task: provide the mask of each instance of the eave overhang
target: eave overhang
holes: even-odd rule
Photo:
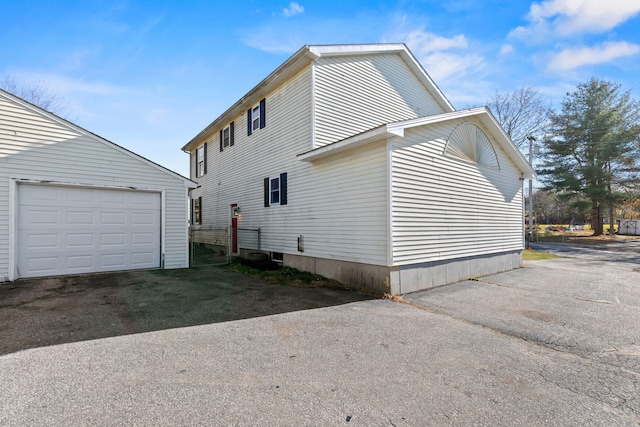
[[[355,55],[363,55],[381,53],[398,53],[414,73],[430,92],[443,110],[449,112],[455,111],[453,106],[444,95],[410,51],[405,44],[353,44],[351,45],[322,45],[304,46],[288,59],[245,95],[241,98],[182,147],[183,151],[190,152],[213,136],[221,127],[225,126],[236,117],[244,112],[250,106],[254,105],[280,85],[320,57],[333,57]]]
[[[297,155],[298,160],[311,162],[349,150],[362,147],[372,143],[394,137],[403,137],[406,129],[414,127],[423,126],[454,120],[474,117],[484,126],[521,172],[523,179],[532,179],[536,176],[535,172],[499,124],[487,107],[480,107],[402,121],[385,124],[345,139],[305,152]]]

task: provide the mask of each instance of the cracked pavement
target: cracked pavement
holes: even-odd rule
[[[222,323],[215,323],[29,349],[0,356],[0,425],[176,425],[296,425],[420,426],[431,425],[586,426],[638,426],[640,422],[640,282],[637,254],[625,253],[622,262],[605,250],[600,260],[596,250],[583,254],[574,251],[565,258],[525,263],[525,268],[403,296],[406,303],[372,300]]]
[[[404,298],[408,303],[434,314],[443,315],[478,327],[485,328],[510,339],[518,345],[527,347],[543,363],[538,373],[545,382],[604,405],[603,410],[618,413],[632,425],[640,425],[640,272],[640,253],[635,245],[621,254],[602,248],[581,248],[564,245],[538,245],[538,248],[563,256],[563,258],[525,263],[525,268],[492,276],[408,295]]]

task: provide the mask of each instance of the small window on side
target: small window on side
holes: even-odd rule
[[[231,128],[227,127],[223,129],[223,147],[225,148],[230,146],[230,129]]]
[[[200,177],[206,174],[206,168],[205,164],[206,160],[206,153],[205,144],[204,144],[196,149],[196,177]]]
[[[252,110],[252,115],[251,113],[252,121],[252,130],[254,131],[260,128],[260,106],[258,103]]]
[[[196,198],[192,199],[192,224],[201,224],[201,208],[202,200],[201,196]]]

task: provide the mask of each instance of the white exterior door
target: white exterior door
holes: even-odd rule
[[[34,277],[160,267],[161,229],[161,193],[43,185],[19,184],[18,189],[17,242],[17,257],[18,277]]]

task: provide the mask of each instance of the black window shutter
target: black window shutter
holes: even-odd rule
[[[266,100],[263,98],[260,102],[260,127],[261,129],[265,127],[266,121],[265,123],[266,113]]]
[[[220,150],[222,153],[223,149],[223,130],[220,130],[219,136],[220,144]]]
[[[250,107],[247,112],[247,134],[249,137],[252,133],[252,110]]]
[[[191,199],[191,223],[194,224],[195,224],[195,199]]]
[[[270,191],[269,178],[265,178],[264,181],[264,206],[269,208],[270,204]]]
[[[198,197],[199,203],[199,219],[198,224],[202,224],[203,222],[203,213],[202,196]]]
[[[203,170],[203,174],[206,174],[207,172],[207,143],[204,143],[203,156],[204,156],[203,160],[204,164]]]
[[[229,128],[230,126],[230,146],[233,146],[234,144],[234,122],[231,122]]]
[[[287,203],[287,173],[281,173],[280,176],[280,204],[282,205],[286,205]]]

